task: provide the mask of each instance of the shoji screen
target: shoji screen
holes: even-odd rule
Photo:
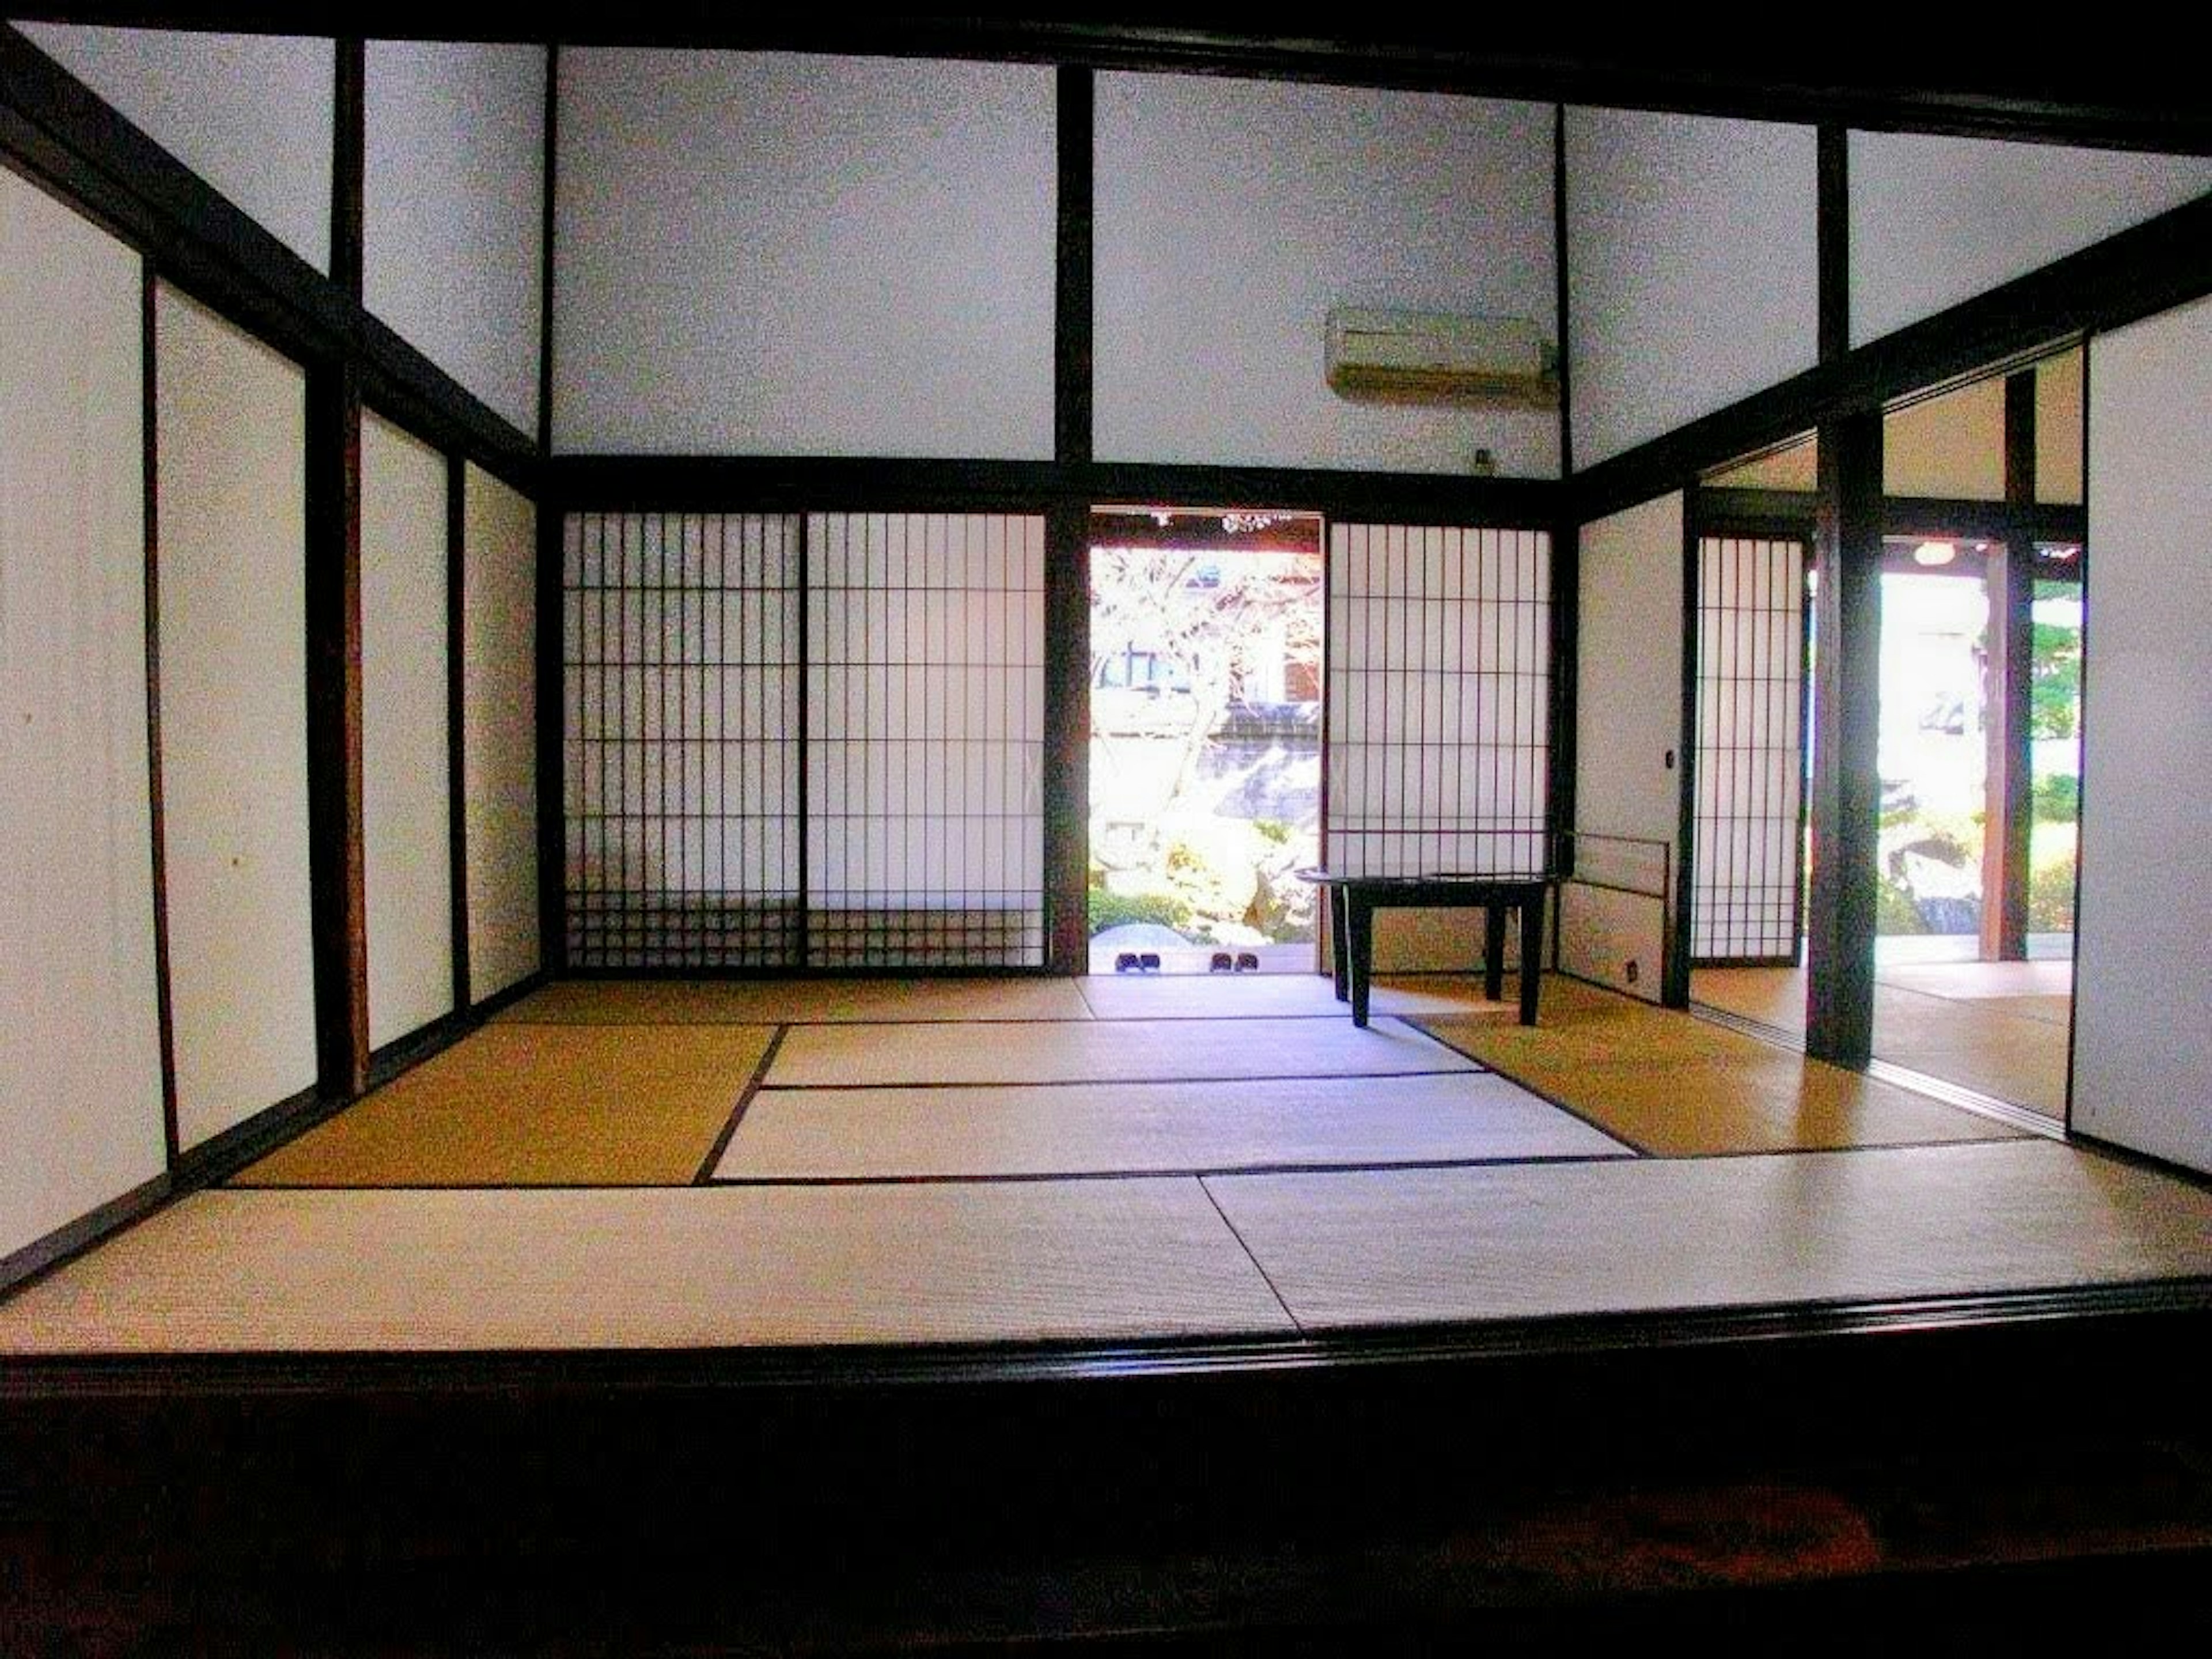
[[[165,1162],[161,1066],[157,1029],[147,715],[141,262],[131,252],[0,168],[0,1260],[160,1175]]]
[[[1382,874],[1443,872],[1520,872],[1544,870],[1549,727],[1549,536],[1536,531],[1337,525],[1330,530],[1326,863],[1334,870]]]
[[[362,418],[361,502],[363,810],[370,1041],[378,1047],[417,1030],[453,1008],[447,659],[446,463],[442,456],[376,416]]]
[[[187,1149],[313,1085],[317,1072],[309,854],[305,620],[305,373],[296,365],[166,287],[158,291],[155,319],[160,647],[166,879],[179,1144]]]
[[[1707,536],[1700,540],[1692,960],[1698,963],[1796,961],[1798,948],[1804,744],[1805,544],[1796,540]]]
[[[787,515],[572,514],[564,524],[565,899],[568,960],[578,968],[768,967],[796,965],[799,959],[800,520]]]
[[[540,963],[538,901],[535,627],[536,510],[527,499],[472,465],[464,474],[463,688],[464,821],[470,981],[463,994],[471,1004],[505,989],[537,970]]]
[[[1042,965],[1045,945],[1042,869],[1043,522],[1041,516],[822,514],[809,518],[807,896],[810,959],[823,965]]]

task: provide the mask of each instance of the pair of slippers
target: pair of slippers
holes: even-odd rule
[[[1149,951],[1140,953],[1124,951],[1117,955],[1115,966],[1117,973],[1158,970],[1162,965],[1159,953]]]
[[[1228,951],[1217,951],[1212,956],[1209,966],[1210,972],[1257,971],[1261,964],[1255,952],[1248,951],[1238,952],[1233,957]]]

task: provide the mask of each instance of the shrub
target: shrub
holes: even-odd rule
[[[2078,778],[2069,775],[2053,774],[2037,779],[2033,792],[2033,816],[2037,820],[2045,822],[2073,823],[2078,820],[2080,800]]]
[[[1188,928],[1190,912],[1188,905],[1172,895],[1155,892],[1118,894],[1098,885],[1089,888],[1087,907],[1090,933],[1094,935],[1113,927],[1133,923],[1152,923],[1182,932]]]
[[[1880,880],[1877,895],[1877,933],[1881,935],[1922,934],[1929,931],[1910,889],[1901,882],[1885,875]]]

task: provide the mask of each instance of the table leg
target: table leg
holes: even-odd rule
[[[1545,894],[1541,887],[1536,889],[1521,903],[1520,996],[1519,1016],[1521,1024],[1532,1026],[1537,1024],[1544,933]]]
[[[1485,928],[1484,981],[1486,999],[1493,1002],[1502,1000],[1503,958],[1505,937],[1505,904],[1493,899],[1485,904]]]
[[[1373,907],[1370,902],[1356,896],[1348,899],[1349,964],[1349,987],[1354,1026],[1364,1027],[1368,1024],[1371,981],[1373,937]]]
[[[1331,937],[1331,956],[1335,999],[1340,1002],[1349,1000],[1349,957],[1348,899],[1344,890],[1340,888],[1325,893]]]

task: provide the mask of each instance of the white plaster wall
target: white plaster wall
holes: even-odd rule
[[[546,50],[538,46],[370,41],[366,47],[363,291],[368,307],[505,419],[535,437],[539,401]]]
[[[561,53],[554,346],[554,443],[561,452],[647,452],[1047,459],[1052,454],[1056,170],[1053,70],[1048,67],[798,55],[577,49]]]
[[[2212,189],[2212,157],[2179,157],[1935,136],[1854,131],[1848,137],[1850,339],[1855,345],[1879,337],[2019,276]]]
[[[28,39],[315,269],[330,270],[336,58],[331,40],[24,22],[16,25]]]
[[[2204,301],[2092,341],[2089,359],[2089,562],[2072,1122],[2076,1129],[2203,1170],[2212,1171],[2212,975],[2205,954],[2212,932],[2212,879],[2206,868],[2211,825],[2202,781],[2212,774],[2212,685],[2205,669],[2212,634],[2212,301]]]
[[[1574,464],[1584,468],[1813,367],[1817,361],[1816,137],[1812,127],[1576,107],[1565,118]]]
[[[495,994],[538,970],[539,964],[536,775],[535,586],[536,512],[527,498],[471,464],[465,474],[464,657],[464,779],[470,982],[465,993],[471,1004]]]
[[[1382,406],[1345,401],[1325,384],[1325,314],[1340,305],[1528,317],[1557,341],[1552,106],[1424,94],[1155,75],[1102,74],[1096,83],[1095,450],[1103,459],[1465,473],[1485,447],[1502,476],[1558,477],[1559,421],[1556,412]]]
[[[155,332],[161,674],[166,880],[179,1145],[188,1149],[313,1085],[317,1070],[309,853],[305,630],[305,373],[297,366],[166,286],[157,291]]]
[[[408,1036],[454,1007],[452,951],[447,631],[447,475],[444,457],[372,413],[362,420],[361,502],[363,796],[369,1035],[374,1048]]]
[[[0,1257],[21,1249],[160,1175],[166,1156],[155,987],[145,654],[141,265],[136,255],[4,169],[0,169]]]

